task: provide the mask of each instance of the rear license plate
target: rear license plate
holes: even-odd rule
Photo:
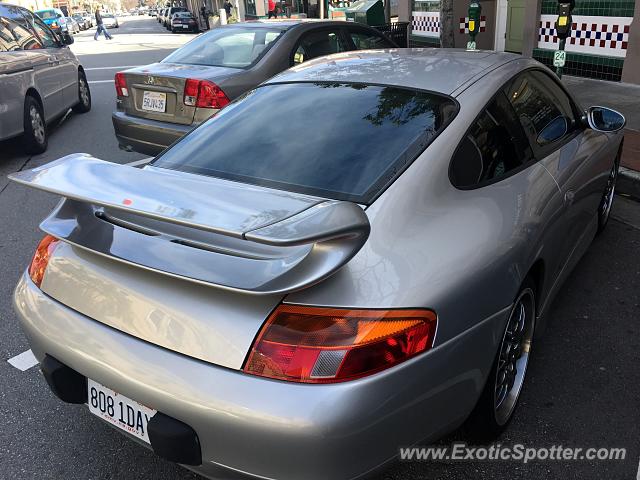
[[[186,28],[185,29],[189,27],[188,25],[182,25],[182,28]]]
[[[142,108],[143,110],[159,112],[165,112],[166,108],[166,93],[158,92],[144,91],[143,97]]]
[[[154,416],[157,411],[149,408],[114,391],[88,378],[88,404],[90,412],[105,420],[119,428],[145,441],[150,444],[147,428],[148,421]]]

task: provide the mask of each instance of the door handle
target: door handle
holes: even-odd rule
[[[567,206],[569,206],[573,204],[575,197],[575,192],[572,190],[568,190],[565,194],[564,199],[566,207]]]

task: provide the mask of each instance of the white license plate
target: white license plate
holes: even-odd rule
[[[187,25],[182,25],[182,28],[186,29],[190,26]]]
[[[165,112],[166,108],[166,93],[160,92],[144,91],[143,97],[142,108],[143,110],[159,112]]]
[[[90,412],[107,421],[119,428],[143,440],[150,444],[147,428],[147,424],[157,411],[149,408],[114,391],[88,378],[88,404]]]

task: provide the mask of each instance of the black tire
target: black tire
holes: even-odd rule
[[[73,111],[77,113],[86,113],[90,111],[92,103],[91,100],[91,94],[89,86],[84,72],[80,71],[78,73],[78,88],[79,102],[73,107]],[[86,91],[82,90],[86,88]]]
[[[601,201],[598,207],[598,227],[597,234],[603,233],[608,223],[615,195],[615,190],[618,178],[621,157],[623,145],[621,144],[613,163]]]
[[[494,441],[506,428],[514,416],[526,377],[526,372],[534,335],[536,308],[535,284],[530,278],[526,278],[521,287],[515,300],[489,375],[482,393],[473,411],[465,424],[465,429],[467,436],[473,443],[484,444]],[[522,332],[519,332],[521,305],[527,315],[522,322]],[[503,362],[504,357],[516,357],[515,361]],[[510,384],[509,379],[512,374],[514,378],[514,382]],[[524,360],[524,367],[515,364]],[[510,341],[520,336],[520,342]],[[498,388],[503,385],[506,390]],[[521,372],[521,379],[517,376]],[[514,367],[509,369],[506,365]]]
[[[39,102],[32,95],[27,95],[25,99],[24,109],[23,134],[23,142],[25,151],[30,154],[39,154],[46,151],[48,143],[48,138],[47,131],[43,109]]]

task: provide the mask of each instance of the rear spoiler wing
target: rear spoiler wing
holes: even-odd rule
[[[134,265],[208,285],[255,294],[287,293],[305,288],[320,281],[335,272],[358,252],[368,238],[370,226],[366,213],[359,205],[349,202],[329,200],[151,167],[140,168],[103,161],[86,154],[73,154],[37,168],[8,175],[11,180],[22,185],[66,197],[41,225],[42,230],[73,245]],[[280,249],[277,255],[257,257],[193,248],[167,238],[150,236],[100,219],[100,213],[106,211],[120,212]],[[262,208],[251,210],[251,203]]]

